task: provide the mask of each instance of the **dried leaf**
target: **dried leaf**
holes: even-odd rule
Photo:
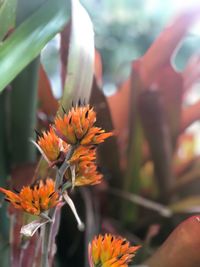
[[[35,220],[30,223],[26,225],[22,226],[20,233],[28,237],[32,237],[40,227],[41,227],[47,223],[49,223],[49,220],[47,219],[37,219],[39,220]]]

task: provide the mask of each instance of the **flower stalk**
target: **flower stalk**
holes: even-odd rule
[[[42,233],[43,233],[42,238],[43,238],[42,245],[42,256],[41,267],[49,267],[49,262],[48,258],[51,236],[51,231],[53,223],[56,218],[54,218],[55,210],[55,208],[54,208],[50,210],[49,211],[47,215],[49,217],[53,220],[46,224],[41,228],[43,228]],[[56,174],[55,187],[56,192],[62,184],[63,182],[63,178],[65,173],[70,166],[68,162],[72,155],[75,149],[75,146],[71,146],[71,147],[66,155],[65,160],[61,166],[57,170]]]

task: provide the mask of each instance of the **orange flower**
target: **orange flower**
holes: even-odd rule
[[[52,208],[58,204],[59,200],[59,196],[58,192],[55,192],[55,184],[53,180],[49,179],[45,180],[41,180],[36,184],[33,186],[24,186],[18,194],[14,193],[11,191],[0,187],[0,192],[4,193],[6,196],[5,200],[6,200],[12,203],[15,208],[20,209],[28,213],[30,213],[34,215],[41,215],[39,214],[51,208]]]
[[[102,142],[108,137],[112,135],[112,133],[105,133],[105,131],[100,128],[94,127],[93,126],[96,120],[96,114],[93,109],[89,107],[89,105],[82,107],[76,107],[71,109],[67,115],[66,113],[62,119],[59,115],[55,120],[55,124],[56,132],[60,138],[61,138],[65,141],[70,144],[77,144],[78,142],[83,145],[87,145],[98,144]]]
[[[88,162],[86,165],[86,162],[82,161],[77,167],[76,171],[75,186],[79,186],[94,185],[98,184],[102,181],[103,175],[97,172],[97,166],[92,162]]]
[[[110,132],[106,133],[105,134],[105,130],[102,129],[97,127],[94,127],[90,128],[85,136],[81,141],[81,144],[84,145],[96,145],[101,143],[105,141],[104,140],[113,135],[114,134]]]
[[[95,185],[101,182],[103,175],[97,172],[97,167],[93,161],[86,160],[80,161],[82,160],[73,163],[76,163],[73,165],[71,165],[71,171],[74,167],[74,173],[69,171],[66,172],[65,177],[67,179],[71,181],[73,185],[74,186],[78,186]]]
[[[77,164],[83,161],[87,163],[88,162],[90,162],[96,159],[96,151],[95,147],[91,146],[82,146],[80,145],[74,152],[72,156],[69,161],[71,165],[76,164]]]
[[[49,129],[51,130],[47,132],[43,132],[43,136],[39,137],[38,142],[37,141],[40,150],[43,155],[48,162],[57,164],[56,163],[64,160],[64,156],[63,156],[69,148],[70,147],[57,136],[52,128]]]
[[[91,243],[88,248],[89,253],[89,257],[90,267],[95,267],[99,266],[104,267],[128,267],[128,264],[132,259],[135,255],[135,253],[139,248],[141,246],[130,246],[130,244],[126,239],[119,237],[113,236],[110,234],[105,234],[104,236],[100,235],[97,237],[95,237]]]
[[[102,178],[102,175],[97,172],[97,167],[94,161],[96,158],[96,148],[93,146],[79,146],[74,152],[72,156],[69,160],[70,166],[71,171],[68,170],[65,175],[66,179],[69,179],[72,183],[73,187],[75,186],[94,185],[100,183]]]

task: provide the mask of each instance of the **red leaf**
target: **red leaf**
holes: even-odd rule
[[[158,250],[146,263],[150,267],[180,267],[178,266],[185,267],[200,267],[200,252],[199,254],[200,240],[199,236],[200,234],[200,216],[193,216],[188,219],[182,223],[172,232],[168,238]]]
[[[170,62],[173,55],[177,47],[189,28],[195,21],[199,16],[200,6],[188,9],[183,13],[176,18],[160,35],[157,39],[152,45],[141,59],[141,63],[140,74],[145,86],[149,86],[154,80],[156,76],[160,71],[160,69]]]
[[[49,116],[53,116],[56,114],[58,107],[58,103],[56,99],[54,97],[51,90],[51,86],[49,80],[45,71],[41,64],[40,66],[39,75],[38,92],[40,104],[40,108],[42,112]]]

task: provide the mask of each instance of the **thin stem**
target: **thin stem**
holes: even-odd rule
[[[41,267],[49,267],[49,262],[48,258],[50,243],[51,238],[51,234],[52,226],[54,222],[49,222],[43,226],[43,231],[42,235],[43,239],[42,246],[42,258]],[[59,188],[59,187],[63,182],[63,178],[65,173],[70,166],[69,161],[78,145],[73,145],[71,147],[66,155],[65,160],[58,170],[57,169],[55,184],[55,190],[56,192]],[[53,219],[54,216],[55,212],[55,208],[53,208],[48,212],[47,216]],[[55,218],[54,218],[55,221],[57,219]]]
[[[45,225],[43,226],[42,227],[42,258],[41,267],[47,267],[49,266],[48,261],[48,252],[49,248],[48,246],[49,244],[48,240],[49,242],[48,237],[49,233],[48,228],[50,227],[46,227],[46,225]],[[50,225],[50,223],[47,224]]]

